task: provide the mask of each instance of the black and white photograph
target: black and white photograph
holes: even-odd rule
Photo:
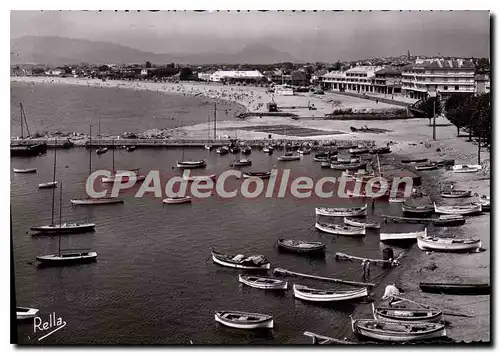
[[[386,10],[361,11],[302,10],[10,10],[10,172],[4,186],[10,195],[10,343],[24,346],[84,345],[247,346],[356,346],[387,347],[426,344],[439,347],[492,345],[492,310],[491,169],[492,161],[491,46],[493,15],[489,10]]]

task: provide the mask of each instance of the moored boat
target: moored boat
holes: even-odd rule
[[[359,207],[340,207],[336,208],[324,207],[315,207],[315,215],[330,216],[337,216],[341,217],[348,216],[367,216],[367,204],[363,205],[365,206]]]
[[[37,172],[37,168],[18,169],[14,168],[13,171],[15,173],[35,173]]]
[[[60,253],[51,255],[37,256],[36,260],[45,265],[63,265],[83,263],[88,263],[93,262],[97,260],[97,252],[72,252],[70,253]]]
[[[136,150],[136,146],[134,145],[130,146],[127,146],[126,149],[125,147],[126,151],[131,152],[135,150]]]
[[[165,204],[178,204],[191,203],[192,199],[190,196],[178,196],[174,197],[166,198],[161,201]]]
[[[268,290],[286,290],[288,285],[287,281],[272,278],[255,276],[251,275],[242,275],[240,274],[238,278],[240,283],[242,283],[251,287]]]
[[[214,262],[224,266],[229,267],[243,269],[257,270],[264,269],[270,269],[270,262],[262,255],[258,255],[246,256],[242,254],[234,255],[228,255],[220,253],[221,252],[212,251],[212,258]]]
[[[464,224],[465,224],[465,218],[461,215],[449,215],[445,214],[438,217],[440,218],[434,219],[432,220],[434,226],[460,226]]]
[[[490,284],[486,283],[442,283],[424,282],[420,282],[419,287],[423,292],[432,293],[444,294],[457,295],[488,295],[491,293],[491,289]]]
[[[328,161],[321,162],[321,167],[324,168],[330,168],[331,163],[330,163],[329,159]]]
[[[108,197],[104,197],[102,198],[92,198],[78,199],[74,199],[70,200],[71,204],[74,205],[95,205],[116,204],[123,204],[124,200],[120,198]]]
[[[236,167],[249,166],[252,164],[252,160],[250,159],[240,159],[233,161],[231,164],[232,167]]]
[[[46,189],[53,188],[57,187],[58,182],[56,181],[50,181],[52,182],[48,182],[40,183],[38,186],[39,189]]]
[[[449,190],[445,191],[441,191],[440,193],[441,197],[446,198],[463,198],[470,197],[471,195],[471,191],[469,190]]]
[[[361,162],[352,162],[346,163],[332,162],[330,166],[331,169],[336,170],[354,170],[365,169],[367,165],[367,162],[363,162],[359,161]]]
[[[400,197],[395,197],[393,198],[389,198],[389,203],[404,203],[407,199],[408,198]]]
[[[370,154],[386,154],[391,152],[391,149],[388,147],[377,147],[379,148],[374,148],[370,150]]]
[[[34,308],[22,307],[16,307],[16,316],[17,320],[24,320],[31,319],[35,317],[36,317],[39,312],[39,310]]]
[[[264,153],[271,154],[273,153],[274,149],[272,146],[265,146],[262,150]]]
[[[293,155],[283,155],[278,157],[277,160],[280,161],[286,162],[289,161],[296,161],[301,159],[301,156],[299,155],[295,155],[291,154]]]
[[[481,248],[481,243],[480,239],[465,239],[445,238],[441,238],[433,236],[422,236],[417,238],[418,247],[422,250],[442,251],[449,252],[470,252],[475,251]]]
[[[427,236],[427,228],[422,231],[403,233],[380,233],[380,241],[398,241],[417,240],[417,237],[423,237]]]
[[[277,242],[278,247],[285,250],[298,253],[304,253],[308,254],[317,253],[324,253],[326,248],[325,244],[321,242],[303,241],[297,240],[285,239],[279,238]]]
[[[452,205],[448,206],[444,205],[438,206],[434,202],[434,211],[437,213],[441,214],[464,215],[468,215],[480,213],[482,210],[481,205],[474,204],[464,205]]]
[[[378,222],[363,221],[351,219],[346,217],[344,217],[344,223],[347,225],[358,227],[362,227],[372,229],[379,229],[380,227],[380,223]]]
[[[216,153],[220,155],[225,155],[229,153],[229,147],[225,146],[221,146],[223,147],[220,147],[216,149]]]
[[[206,161],[204,160],[198,160],[196,161],[177,161],[177,168],[189,169],[192,168],[201,168],[206,167]]]
[[[410,214],[425,216],[426,215],[431,214],[435,211],[433,205],[429,204],[423,205],[411,205],[407,203],[403,203],[402,205],[402,209],[403,213]]]
[[[245,146],[241,149],[241,153],[244,155],[248,155],[251,154],[252,148],[249,146]]]
[[[444,324],[428,322],[409,323],[403,322],[397,322],[383,321],[371,319],[359,319],[355,320],[351,318],[352,324],[352,329],[354,333],[370,338],[382,341],[397,342],[408,342],[422,340],[426,340],[446,336],[446,330]]]
[[[293,287],[294,296],[299,299],[314,302],[328,302],[343,301],[357,299],[362,298],[368,296],[368,292],[367,288],[360,288],[352,290],[323,289],[317,289],[297,284],[294,284]]]
[[[404,163],[424,163],[428,161],[428,159],[426,158],[419,158],[415,159],[402,159],[401,162]]]
[[[244,312],[238,311],[219,311],[215,313],[215,321],[220,323],[226,326],[235,328],[244,329],[268,329],[273,328],[274,322],[272,316],[264,314]]]
[[[418,309],[405,308],[383,307],[376,307],[372,302],[372,310],[374,319],[376,320],[392,322],[407,322],[411,323],[420,322],[440,322],[443,318],[443,311],[436,309],[426,309],[422,308]]]
[[[309,148],[302,148],[297,151],[300,155],[309,155],[311,153],[311,149]]]
[[[134,172],[139,170],[131,170],[129,171],[121,171],[113,173],[111,176],[107,177],[103,177],[101,180],[102,183],[112,183],[119,182],[126,183],[130,181],[131,182],[139,182],[145,180],[146,176],[141,174],[136,174],[138,173]]]
[[[415,165],[415,170],[420,171],[434,170],[437,169],[437,165],[433,163],[426,163],[424,164],[419,164]]]
[[[319,230],[328,233],[337,235],[352,236],[362,236],[366,234],[366,229],[363,227],[357,227],[326,223],[316,222],[315,227]]]
[[[34,144],[22,145],[12,145],[11,141],[10,153],[12,157],[31,157],[36,156],[47,153],[47,144],[45,143]]]
[[[96,225],[93,223],[64,223],[60,224],[31,227],[30,229],[36,232],[50,234],[59,234],[78,233],[82,233],[94,230]]]
[[[350,154],[360,154],[369,153],[370,149],[366,147],[357,147],[355,148],[349,148],[349,150],[348,150]]]
[[[481,165],[470,165],[461,164],[457,165],[453,165],[452,167],[452,171],[455,173],[474,173],[479,171],[482,167]]]
[[[98,155],[106,153],[108,150],[108,148],[106,147],[100,147],[102,148],[98,148],[96,151],[96,155],[97,153]]]
[[[241,175],[243,175],[243,178],[258,178],[265,179],[270,178],[271,174],[271,172],[245,172]]]

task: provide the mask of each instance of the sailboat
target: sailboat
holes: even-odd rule
[[[99,147],[96,151],[96,152],[98,155],[106,153],[108,150],[108,148],[107,147],[103,147],[99,146]],[[102,138],[100,132],[100,117],[99,115],[98,136],[100,140]]]
[[[208,115],[208,124],[207,128],[208,142],[204,147],[205,149],[210,151],[212,148],[213,147],[211,143],[210,136],[210,115]]]
[[[277,157],[278,161],[291,161],[300,160],[301,158],[302,157],[298,154],[293,154],[293,152],[287,152],[287,142],[285,139],[284,151],[284,155]],[[286,128],[285,130],[285,137],[286,135]]]
[[[57,181],[55,180],[56,172],[56,162],[57,148],[54,148],[54,162],[53,177],[53,181],[49,182],[40,183],[38,186],[38,188],[43,189],[49,188],[53,188],[57,187]]]
[[[113,204],[119,204],[124,203],[124,200],[120,198],[107,197],[97,198],[92,198],[88,197],[84,199],[74,199],[70,200],[72,205],[92,205]],[[89,177],[92,172],[92,149],[89,149]],[[91,146],[91,126],[90,124],[89,133],[89,146]]]
[[[177,168],[189,169],[196,168],[201,168],[206,167],[206,161],[204,160],[184,160],[184,147],[182,150],[182,157],[181,161],[177,161]]]
[[[73,233],[81,233],[94,230],[96,224],[92,223],[62,223],[62,184],[61,182],[60,197],[60,217],[59,224],[54,224],[54,207],[55,191],[53,191],[52,206],[52,221],[50,225],[31,227],[30,229],[37,232],[44,233],[54,234]]]
[[[47,143],[27,143],[22,142],[22,145],[11,142],[10,152],[11,150],[11,156],[16,157],[26,157],[37,156],[46,153],[47,149]],[[24,124],[26,124],[27,137],[31,137],[30,136],[29,128],[27,123],[26,116],[22,103],[20,103],[21,128],[21,139],[24,139]]]
[[[110,177],[106,177],[102,178],[102,183],[111,183],[123,181],[124,182],[128,182],[130,179],[135,182],[143,181],[146,176],[139,174],[138,175],[139,169],[135,169],[131,170],[116,172],[115,167],[115,149],[114,142],[113,140],[112,151],[112,174]]]

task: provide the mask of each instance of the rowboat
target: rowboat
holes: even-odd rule
[[[251,275],[243,275],[239,274],[239,282],[251,287],[268,290],[286,290],[288,285],[287,281],[272,278],[255,276]]]
[[[476,205],[472,204],[466,205],[461,205],[443,206],[445,205],[437,206],[435,202],[434,205],[434,211],[437,213],[444,214],[463,215],[467,215],[479,213],[482,211],[481,205]]]
[[[348,150],[350,154],[362,154],[367,153],[371,150],[369,148],[363,147],[357,147],[355,148],[351,148]]]
[[[273,328],[274,323],[273,321],[273,317],[269,315],[263,314],[245,312],[235,311],[219,311],[215,313],[215,321],[220,323],[226,326],[235,328],[244,329],[254,329]]]
[[[18,169],[14,168],[13,171],[15,173],[35,173],[37,172],[37,168]]]
[[[318,334],[311,332],[307,331],[303,333],[304,335],[312,338],[312,344],[315,345],[338,345],[336,344],[349,345],[356,344],[356,343],[338,339]]]
[[[63,253],[50,255],[38,256],[37,255],[36,260],[43,264],[48,265],[61,265],[81,263],[85,263],[92,262],[96,261],[97,257],[97,252],[74,252],[72,253]]]
[[[277,158],[278,161],[284,161],[282,162],[293,161],[300,160],[301,158],[301,156],[299,155],[282,155]]]
[[[39,183],[38,188],[42,189],[46,189],[53,188],[57,187],[58,182],[56,181],[53,181],[49,182]]]
[[[108,150],[108,148],[106,147],[100,147],[102,148],[98,148],[96,151],[96,155],[97,153],[98,155],[106,153]]]
[[[415,165],[415,169],[418,171],[434,170],[437,169],[437,165],[433,163],[425,163],[427,164],[423,164]]]
[[[220,147],[216,149],[216,153],[220,155],[224,155],[229,153],[229,148],[227,146],[223,146],[221,147]]]
[[[404,163],[423,163],[428,161],[428,159],[426,158],[420,158],[416,159],[402,159],[401,162]]]
[[[186,177],[188,176],[183,176],[183,179],[190,182],[199,181],[205,181],[214,180],[216,179],[216,175],[214,174],[210,175],[196,176],[192,176]]]
[[[294,296],[300,299],[313,302],[326,302],[343,301],[356,299],[368,296],[368,292],[367,288],[360,288],[353,290],[317,289],[307,287],[302,285],[294,284],[293,287]]]
[[[372,310],[374,319],[376,320],[392,322],[407,322],[411,323],[420,322],[440,322],[443,317],[443,311],[436,309],[416,309],[402,308],[380,307],[376,308],[372,302]]]
[[[441,191],[440,195],[444,198],[463,198],[470,197],[471,195],[471,191],[469,190],[450,190],[448,191]]]
[[[96,198],[76,199],[70,200],[71,204],[74,205],[95,205],[114,204],[120,204],[124,203],[124,200],[119,198],[108,197],[104,197],[102,198]]]
[[[345,217],[344,218],[344,223],[347,225],[358,227],[362,227],[372,229],[378,229],[380,228],[380,224],[379,222],[361,221],[352,219]]]
[[[242,269],[251,269],[255,270],[266,269],[270,269],[270,263],[263,255],[259,255],[247,256],[240,254],[234,256],[230,255],[223,254],[212,250],[212,257],[214,262],[224,266]]]
[[[405,233],[380,233],[380,241],[398,241],[415,240],[419,237],[423,237],[427,236],[427,228],[422,231]]]
[[[367,216],[367,204],[363,205],[365,206],[359,207],[348,207],[340,208],[318,207],[315,208],[315,214],[325,216],[335,216],[339,217],[350,216]]]
[[[333,224],[326,223],[316,222],[315,226],[317,229],[326,233],[349,236],[361,236],[366,234],[366,229],[363,227],[356,227]]]
[[[166,198],[161,201],[165,204],[176,204],[191,203],[192,201],[191,197],[189,196],[178,196],[176,197]]]
[[[37,232],[51,234],[55,234],[82,233],[94,230],[96,225],[93,223],[64,223],[60,224],[31,227],[30,229]]]
[[[231,166],[235,167],[250,166],[252,164],[252,160],[250,159],[238,159],[240,160],[236,160],[231,163]]]
[[[491,289],[490,284],[486,283],[442,283],[420,282],[419,286],[423,292],[432,293],[446,294],[457,295],[487,295],[491,293]]]
[[[481,248],[481,241],[478,239],[464,239],[442,238],[431,236],[426,236],[424,237],[418,237],[417,240],[418,247],[422,250],[442,251],[453,252],[470,252],[475,251]]]
[[[270,178],[271,174],[271,172],[244,172],[243,174],[243,178],[258,178],[265,179]]]
[[[313,161],[318,162],[328,162],[330,165],[331,157],[327,155],[323,155],[325,156],[315,156],[313,159]]]
[[[425,205],[410,205],[406,203],[402,203],[402,209],[403,213],[419,215],[423,215],[422,216],[433,213],[434,209],[433,205],[429,204]]]
[[[284,239],[280,238],[277,242],[278,247],[285,250],[293,252],[310,254],[313,253],[324,253],[326,248],[325,244],[321,242],[302,241],[298,240]]]
[[[445,324],[426,322],[411,323],[399,322],[393,322],[370,319],[360,319],[354,320],[351,316],[352,329],[354,333],[367,337],[382,341],[397,342],[404,342],[424,340],[446,336]]]
[[[34,308],[22,307],[16,307],[16,314],[17,320],[22,320],[31,319],[35,317],[36,317],[39,312],[39,310]]]
[[[452,171],[455,173],[471,173],[478,172],[483,167],[480,165],[469,165],[462,164],[458,165],[453,165],[452,167]]]
[[[433,225],[436,226],[460,226],[464,224],[465,224],[465,220],[463,216],[461,215],[450,215],[444,214],[446,215],[442,215],[437,219],[433,219]]]
[[[336,170],[355,170],[362,169],[366,168],[367,164],[367,162],[360,162],[346,163],[342,163],[332,162],[330,166],[331,169]]]
[[[356,163],[360,162],[360,157],[355,157],[347,156],[341,157],[343,156],[337,156],[335,159],[335,156],[332,160],[332,164],[352,163]]]
[[[246,146],[241,149],[241,153],[244,155],[248,155],[251,154],[251,153],[252,150],[250,146]]]
[[[201,168],[206,167],[206,161],[204,160],[199,160],[197,161],[177,161],[177,168],[189,169],[194,168]]]

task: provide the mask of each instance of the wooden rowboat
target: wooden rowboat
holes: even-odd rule
[[[423,309],[425,308],[416,309],[385,307],[380,307],[376,308],[372,302],[372,310],[374,319],[377,320],[393,322],[407,322],[411,323],[420,322],[440,322],[443,317],[443,311],[435,309]]]
[[[481,246],[481,240],[477,239],[463,239],[443,238],[428,236],[424,237],[418,237],[417,240],[418,247],[422,250],[442,251],[447,252],[470,252],[478,250]]]
[[[402,209],[403,213],[418,215],[424,216],[425,215],[431,214],[435,211],[433,205],[429,204],[425,205],[410,205],[406,203],[402,203]]]
[[[246,256],[241,254],[235,255],[229,255],[223,254],[212,250],[212,258],[214,262],[223,266],[241,269],[259,270],[266,269],[270,269],[270,263],[264,256],[260,255]]]
[[[474,204],[464,205],[458,205],[444,206],[446,205],[437,206],[435,202],[434,205],[434,211],[437,213],[441,214],[462,215],[467,215],[479,213],[483,210],[482,209],[481,205]]]
[[[299,299],[314,302],[326,302],[343,301],[357,299],[362,298],[368,296],[368,292],[367,288],[361,288],[353,290],[337,290],[331,289],[327,290],[310,288],[302,285],[294,284],[293,286],[294,296]]]
[[[264,277],[260,277],[251,275],[243,275],[239,274],[239,282],[254,288],[269,290],[286,290],[288,285],[287,281],[276,279]]]
[[[329,216],[338,216],[342,217],[349,216],[367,216],[367,204],[363,205],[365,206],[359,207],[348,207],[338,208],[320,207],[316,207],[315,210],[316,215]]]
[[[309,254],[314,253],[321,253],[321,254],[325,252],[326,246],[324,243],[320,242],[302,241],[298,240],[284,239],[278,239],[277,243],[279,248],[289,251],[299,253],[305,253]]]
[[[24,320],[31,319],[35,317],[36,317],[39,312],[39,310],[34,308],[22,307],[16,307],[16,314],[17,320]]]
[[[484,283],[441,283],[421,282],[419,286],[423,292],[432,293],[446,294],[459,295],[487,295],[491,293],[491,289],[490,284]]]
[[[415,167],[415,170],[420,171],[433,170],[437,169],[437,165],[433,163],[427,163],[425,164],[416,165]]]
[[[412,323],[383,321],[371,319],[359,319],[355,320],[351,318],[352,330],[356,334],[382,341],[397,342],[406,342],[424,340],[446,336],[445,324],[426,322]]]
[[[319,230],[331,234],[349,236],[364,236],[366,233],[366,229],[363,227],[356,227],[333,224],[326,223],[316,222],[315,227]]]
[[[464,224],[465,224],[465,220],[463,216],[461,215],[450,215],[444,214],[446,215],[442,215],[437,219],[433,219],[433,222],[432,220],[434,226],[460,226]]]
[[[200,168],[206,167],[206,161],[204,160],[201,160],[197,161],[177,161],[177,168],[187,169]]]
[[[53,181],[49,182],[40,183],[37,187],[41,189],[56,188],[58,183],[58,182],[57,181]]]
[[[14,168],[13,171],[15,173],[35,173],[37,172],[37,168],[18,169]]]
[[[215,321],[220,323],[226,326],[235,328],[244,329],[252,329],[273,328],[273,317],[269,315],[263,314],[245,312],[237,311],[219,311],[215,313]]]
[[[331,169],[336,170],[354,170],[365,169],[367,165],[367,162],[362,162],[342,163],[332,162],[330,166]]]
[[[344,223],[347,225],[358,227],[370,228],[373,229],[380,229],[380,224],[379,222],[361,221],[356,220],[345,217],[344,218]]]
[[[413,240],[417,240],[418,237],[425,237],[427,234],[427,228],[422,231],[405,233],[380,233],[380,241],[400,241]]]
[[[422,158],[418,159],[402,159],[401,162],[404,163],[423,163],[428,161],[428,159],[426,158]]]
[[[450,190],[448,191],[441,191],[440,195],[444,198],[463,198],[470,197],[471,195],[471,191],[463,190]]]

